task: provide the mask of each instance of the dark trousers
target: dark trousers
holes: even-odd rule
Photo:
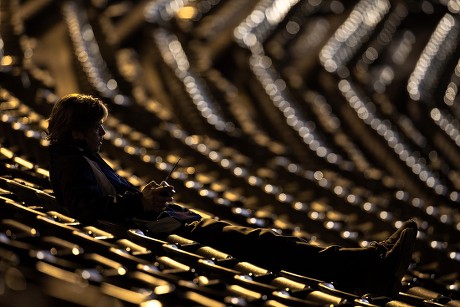
[[[240,261],[247,261],[275,272],[282,270],[294,272],[316,278],[331,281],[339,281],[349,279],[350,277],[359,278],[360,274],[370,268],[376,262],[376,254],[374,249],[358,248],[346,248],[335,245],[324,247],[313,245],[300,238],[280,235],[270,229],[235,226],[227,222],[210,219],[204,219],[187,224],[175,232],[175,233],[209,246],[216,248],[231,255]]]

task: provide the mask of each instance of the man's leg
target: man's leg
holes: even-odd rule
[[[300,238],[287,236],[282,236],[269,229],[263,228],[253,228],[233,225],[227,222],[210,219],[204,219],[201,221],[192,223],[175,232],[175,233],[221,250],[231,255],[241,261],[247,261],[266,268],[273,271],[278,271],[283,269],[283,264],[286,254],[294,253],[298,253],[296,242],[301,242],[304,244],[302,250],[303,257],[307,258],[320,252],[323,248],[309,244]]]
[[[400,281],[408,267],[416,237],[417,227],[414,221],[408,221],[404,225],[385,241],[376,243],[368,248],[345,248],[338,246],[321,247],[313,245],[299,238],[294,237],[282,236],[268,229],[234,226],[225,222],[206,219],[199,222],[195,222],[182,229],[183,235],[198,242],[215,247],[230,254],[240,260],[251,262],[273,271],[286,270],[327,281],[333,281],[351,289],[360,288],[362,291],[391,296],[397,292]]]

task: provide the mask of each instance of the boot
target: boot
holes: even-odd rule
[[[417,231],[417,225],[414,220],[409,220],[387,239],[381,242],[371,242],[369,249],[374,249],[376,256],[375,263],[364,270],[361,279],[357,283],[355,287],[357,293],[368,293],[390,297],[393,297],[397,295],[401,286],[401,281],[408,268],[412,258],[412,254],[416,239]]]

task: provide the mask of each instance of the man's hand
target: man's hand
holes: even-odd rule
[[[161,212],[167,205],[169,203],[173,201],[173,196],[175,192],[173,186],[170,186],[167,182],[163,182],[160,184],[158,184],[154,181],[150,181],[142,190],[143,197],[142,201],[145,211]]]

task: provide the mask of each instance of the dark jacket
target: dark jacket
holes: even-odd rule
[[[160,214],[152,212],[143,212],[142,194],[139,190],[117,174],[99,155],[79,146],[59,144],[54,144],[49,146],[50,154],[50,180],[58,203],[67,209],[69,214],[83,223],[90,224],[103,220],[124,224],[137,225],[141,224],[147,227],[150,231],[161,233],[171,232],[182,224],[200,220],[201,216],[181,206],[171,204]],[[115,196],[106,195],[100,185],[87,159],[94,161],[115,189]]]
[[[110,220],[116,222],[123,222],[143,212],[141,192],[127,181],[116,174],[116,172],[97,154],[93,153],[81,147],[70,145],[53,144],[49,146],[50,154],[50,177],[52,186],[58,203],[66,208],[70,214],[81,222],[86,223],[92,223],[100,219]],[[97,163],[116,190],[117,194],[115,197],[106,195],[101,190],[91,167],[85,157]]]

